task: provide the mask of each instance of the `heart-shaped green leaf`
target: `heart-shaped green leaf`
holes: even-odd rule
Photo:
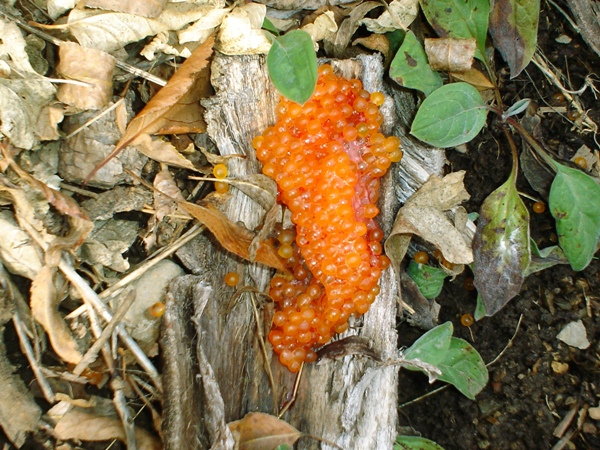
[[[556,163],[557,174],[550,189],[549,201],[550,211],[556,221],[559,242],[573,270],[578,271],[583,270],[590,262],[595,252],[600,235],[600,187],[593,178],[581,171]]]
[[[446,85],[432,92],[423,102],[418,111],[412,124],[411,133],[419,139],[431,145],[439,147],[453,147],[470,141],[478,134],[485,124],[487,113],[486,105],[477,89],[468,83],[461,82]]]
[[[317,79],[317,60],[310,34],[302,30],[295,30],[274,39],[272,46],[267,57],[267,63],[269,74],[273,83],[280,93],[287,98],[300,104],[304,104],[311,96],[315,90]]]

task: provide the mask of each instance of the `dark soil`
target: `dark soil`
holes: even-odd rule
[[[452,387],[405,406],[401,406],[435,389],[438,385],[430,386],[420,373],[401,371],[400,422],[447,449],[551,449],[564,434],[573,433],[565,448],[589,449],[600,448],[600,434],[597,421],[583,418],[578,425],[578,413],[560,437],[554,435],[556,427],[571,410],[597,406],[600,393],[600,261],[594,260],[584,271],[576,273],[567,266],[557,266],[527,277],[520,294],[495,316],[481,320],[468,328],[460,324],[462,314],[474,312],[477,293],[463,289],[464,275],[447,284],[438,300],[442,306],[440,322],[453,321],[456,336],[471,342],[487,363],[502,355],[489,367],[490,382],[474,401],[468,400]],[[448,151],[452,171],[466,169],[466,186],[472,197],[467,210],[476,212],[484,198],[506,180],[511,166],[510,150],[502,133],[491,126],[469,145],[467,154]],[[600,60],[553,8],[544,10],[540,22],[538,43],[543,52],[558,69],[569,76],[574,90],[582,86],[586,76],[600,71]],[[503,101],[509,105],[522,98],[530,98],[541,107],[562,100],[537,68],[531,63],[525,72],[514,80],[502,79]],[[595,148],[592,134],[579,134],[563,116],[552,114],[541,119],[540,130],[546,146],[564,159],[569,159],[582,144]],[[582,319],[591,345],[586,351],[571,347],[555,338],[565,324]],[[556,238],[552,216],[547,212],[538,215],[531,212],[532,236],[541,248],[551,245]],[[590,91],[579,98],[594,121],[600,116],[600,106]],[[408,346],[422,333],[406,325],[400,325],[401,345]],[[521,175],[519,190],[539,198]],[[569,45],[557,44],[555,39],[564,33],[574,39]],[[523,199],[530,208],[534,201]],[[498,59],[498,68],[504,63]]]

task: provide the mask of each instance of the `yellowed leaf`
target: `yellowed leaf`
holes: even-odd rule
[[[126,1],[118,0],[85,0],[79,3],[80,6],[84,6],[90,8],[94,8],[131,14],[148,18],[154,18],[160,15],[164,9],[167,3],[167,0],[130,0]]]
[[[426,54],[430,65],[433,70],[459,72],[465,71],[471,68],[476,47],[476,41],[474,38],[466,39],[444,38],[426,38],[424,45]]]
[[[31,286],[31,295],[30,299],[32,314],[36,321],[40,323],[48,335],[51,345],[59,357],[67,363],[76,364],[81,360],[82,355],[79,351],[78,346],[69,329],[58,310],[58,306],[60,302],[55,286],[55,281],[56,269],[45,265],[38,273],[34,279]]]
[[[59,51],[60,61],[56,70],[66,79],[81,81],[89,85],[85,86],[74,84],[61,84],[57,94],[59,101],[83,110],[94,109],[99,109],[107,105],[111,100],[113,88],[112,81],[115,65],[115,59],[107,53],[98,50],[82,47],[78,44],[71,42],[62,42]],[[94,64],[89,63],[94,60]]]
[[[261,450],[272,449],[282,444],[293,445],[303,434],[292,426],[274,416],[263,413],[255,412],[253,413],[248,413],[243,419],[229,423],[228,425],[233,435],[239,450]]]
[[[209,78],[201,76],[202,71],[208,68],[208,62],[213,50],[214,36],[209,39],[195,50],[191,57],[187,59],[171,78],[167,84],[152,98],[144,108],[130,123],[125,133],[108,157],[97,166],[86,178],[86,183],[102,167],[141,134],[150,134],[158,132],[169,123],[169,113],[173,112],[178,113],[182,107],[178,102],[182,101],[187,105],[196,97],[196,101],[207,91],[194,85],[199,78],[205,80]],[[191,95],[189,91],[199,90]],[[197,132],[205,130],[198,128]]]
[[[179,202],[180,206],[200,222],[206,226],[225,249],[247,260],[250,260],[250,254],[249,249],[255,234],[241,225],[232,223],[225,215],[212,205],[207,203],[201,205],[188,202]],[[287,269],[277,254],[277,250],[272,245],[265,241],[258,247],[254,261],[273,267],[287,273]]]

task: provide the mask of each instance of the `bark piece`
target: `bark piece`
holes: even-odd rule
[[[292,392],[294,377],[274,359],[270,361],[275,380],[274,393],[265,374],[263,357],[260,350],[253,310],[246,294],[230,305],[234,290],[223,285],[223,275],[232,270],[239,272],[246,286],[253,286],[265,292],[272,272],[263,266],[247,263],[227,254],[210,238],[203,236],[177,254],[186,266],[214,288],[214,296],[208,301],[198,322],[198,328],[202,330],[199,344],[218,381],[224,404],[224,416],[227,421],[241,419],[249,411],[275,413]],[[319,363],[306,365],[295,403],[283,419],[302,432],[323,437],[345,448],[391,448],[396,435],[397,368],[384,365],[365,356],[348,356],[339,361],[326,359]],[[277,94],[268,79],[263,57],[215,55],[212,70],[216,96],[204,102],[209,134],[223,155],[244,154],[246,159],[229,159],[229,171],[233,177],[259,172],[260,168],[250,144],[252,138],[274,123]],[[396,302],[399,295],[395,274],[389,270],[383,274],[381,281],[382,293],[365,316],[354,321],[347,335],[357,334],[370,342],[373,349],[385,360],[396,356]],[[334,67],[347,77],[360,76],[369,91],[382,90],[383,68],[379,57],[365,57],[360,60],[333,62]],[[182,389],[172,393],[167,383],[165,387],[166,404],[185,404],[191,415],[185,417],[167,407],[167,427],[178,425],[197,430],[203,436],[192,439],[199,449],[211,444],[204,424],[194,424],[193,410],[200,407],[187,397],[181,400]],[[231,197],[222,210],[233,222],[241,221],[252,230],[260,224],[265,211],[241,192],[232,187]],[[383,212],[380,218],[383,229],[389,231],[397,202],[391,186],[392,176],[387,176],[383,183],[380,208]],[[172,375],[172,367],[182,375],[198,371],[180,360],[191,351],[177,343],[179,358],[165,358],[165,384]],[[165,430],[165,448],[192,448],[184,442],[193,438],[173,440],[176,430]],[[383,133],[388,133],[395,120],[392,101],[388,100],[382,108],[385,120]],[[264,318],[259,327],[265,336],[269,331],[271,305],[267,303],[263,305]],[[326,445],[305,439],[298,443],[299,449],[330,448]],[[189,286],[181,292],[173,292],[181,305],[193,292]],[[165,332],[183,329],[183,325],[171,323],[167,317]],[[201,393],[195,382],[190,382],[189,391]],[[189,312],[176,314],[182,318],[189,317]],[[174,418],[168,417],[173,411],[179,414]],[[174,352],[169,346],[165,351]]]
[[[598,55],[600,55],[600,6],[597,1],[591,0],[567,0],[567,3],[579,27],[579,32],[583,38]]]

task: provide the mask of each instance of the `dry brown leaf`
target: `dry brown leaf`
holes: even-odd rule
[[[115,65],[115,59],[107,53],[94,49],[84,47],[72,42],[62,42],[59,51],[60,61],[56,70],[66,79],[81,81],[89,85],[85,86],[74,84],[61,84],[56,97],[64,103],[82,110],[94,110],[106,107],[111,100],[113,88],[112,81]],[[90,65],[90,61],[95,62]]]
[[[252,413],[248,413],[243,419],[229,423],[228,425],[233,435],[239,450],[260,450],[273,449],[282,444],[293,445],[303,434],[292,426],[274,416],[268,414],[257,412]]]
[[[134,147],[139,151],[150,158],[165,164],[195,171],[197,170],[191,161],[187,159],[169,142],[159,138],[154,139],[148,134],[145,133],[138,136],[130,145]],[[186,150],[187,151],[195,149],[193,143],[191,143]]]
[[[58,310],[58,306],[60,302],[55,285],[56,268],[52,268],[49,266],[44,266],[38,273],[32,283],[30,300],[32,313],[36,321],[40,323],[48,335],[51,345],[59,357],[67,363],[76,364],[81,360],[82,355],[79,351],[78,346],[69,329]]]
[[[355,39],[352,43],[352,46],[361,45],[370,50],[376,51],[382,53],[386,62],[390,56],[390,44],[389,40],[386,36],[378,34],[372,34],[372,35],[362,38]]]
[[[71,407],[58,421],[54,430],[58,438],[62,440],[76,439],[84,441],[102,441],[116,439],[125,442],[126,438],[122,423],[118,417],[102,415],[91,409],[85,409],[77,407]],[[162,445],[159,439],[142,428],[136,427],[135,431],[137,446],[138,450],[158,450],[162,449]]]
[[[179,202],[180,206],[200,222],[206,226],[225,249],[247,260],[251,260],[249,250],[251,244],[254,237],[253,233],[241,225],[232,223],[228,218],[215,207],[210,204],[199,205],[188,202]],[[277,250],[272,245],[267,242],[262,242],[257,250],[255,259],[253,261],[261,263],[277,269],[284,272],[288,272],[282,261],[277,254]]]
[[[43,108],[37,118],[36,135],[41,140],[57,140],[60,136],[58,129],[58,124],[64,119],[64,109],[58,104],[56,105],[49,105]]]
[[[471,68],[467,70],[462,72],[451,72],[450,75],[454,78],[468,83],[480,90],[494,89],[494,86],[487,76],[477,69]]]
[[[77,5],[81,6],[131,14],[148,18],[156,18],[161,14],[167,4],[167,0],[130,0],[126,1],[118,0],[85,0]]]
[[[187,105],[195,97],[189,92],[199,90],[193,95],[197,95],[196,102],[207,91],[195,85],[198,79],[207,80],[201,73],[208,68],[208,61],[213,51],[214,36],[211,36],[201,45],[192,54],[173,75],[168,82],[148,103],[144,108],[130,123],[123,137],[119,140],[111,154],[94,169],[86,179],[86,183],[102,167],[111,159],[115,157],[121,150],[142,134],[156,133],[169,123],[168,115],[174,111],[179,113],[181,108],[180,101],[184,101]]]
[[[386,254],[390,257],[393,265],[397,270],[406,252],[412,234],[418,235],[441,250],[445,259],[455,264],[470,264],[473,260],[473,255],[471,247],[462,234],[449,219],[446,212],[455,207],[470,197],[464,186],[463,179],[466,172],[461,171],[447,174],[443,179],[433,175],[429,179],[405,204],[399,211],[391,233],[385,243]]]
[[[250,2],[237,7],[227,14],[222,21],[217,41],[217,49],[221,52],[230,55],[255,54],[267,53],[269,51],[271,44],[261,28],[266,14],[266,6],[261,4]]]
[[[426,54],[430,65],[433,70],[442,71],[462,72],[470,69],[472,65],[476,47],[476,41],[474,38],[466,39],[444,38],[426,38],[424,44]]]

